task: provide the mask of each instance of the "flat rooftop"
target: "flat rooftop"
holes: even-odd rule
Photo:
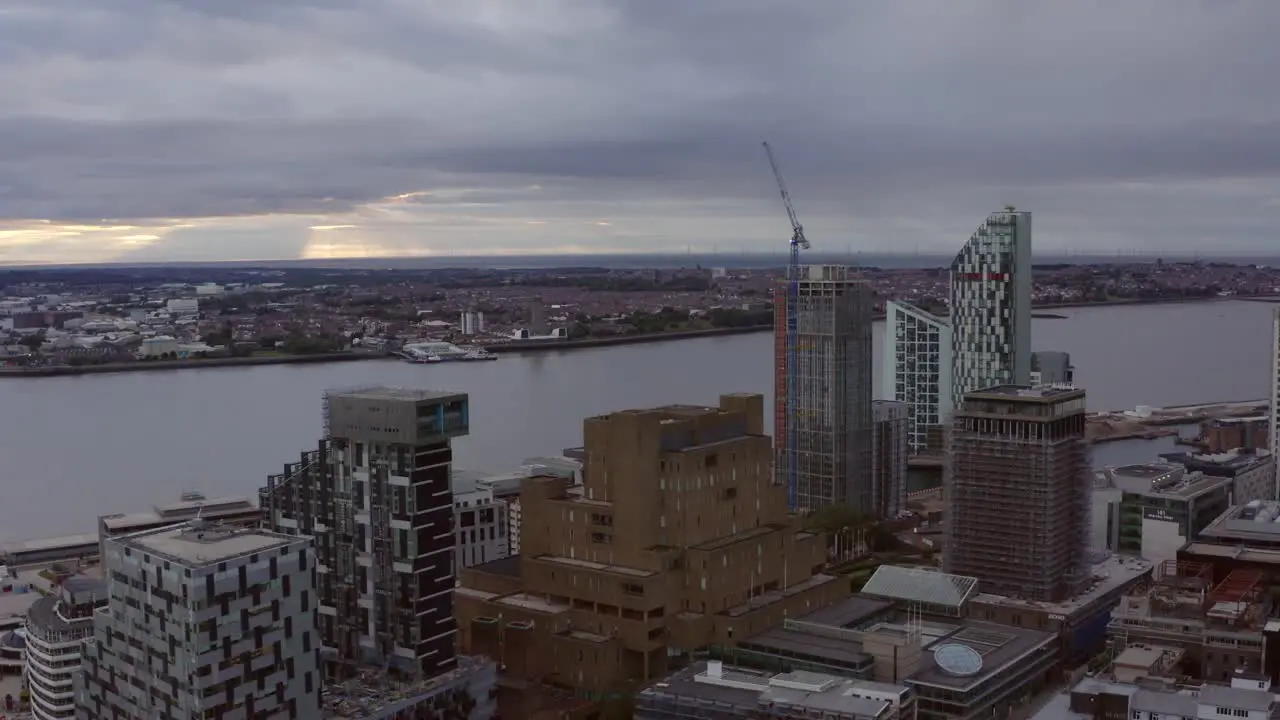
[[[1216,453],[1202,453],[1186,452],[1164,453],[1159,456],[1162,460],[1183,465],[1190,469],[1203,469],[1218,468],[1239,471],[1270,460],[1271,456],[1267,451],[1255,452],[1237,449],[1228,452]]]
[[[96,545],[99,537],[95,534],[80,534],[6,542],[0,545],[0,557],[27,552],[59,550],[70,550],[83,546]]]
[[[698,662],[663,679],[640,693],[638,699],[642,708],[646,700],[665,698],[682,699],[706,708],[705,703],[754,710],[763,705],[776,705],[875,718],[890,702],[889,697],[897,699],[906,691],[906,687],[858,680],[807,671],[798,671],[782,674],[771,674],[743,668],[720,665],[718,670],[710,671],[710,662]],[[879,699],[864,696],[872,693],[887,699]]]
[[[1038,608],[1049,612],[1068,616],[1121,588],[1150,573],[1153,567],[1151,562],[1137,558],[1115,555],[1110,555],[1092,567],[1092,579],[1084,592],[1070,599],[1057,603],[1032,601],[1000,595],[981,593],[972,597],[972,602],[981,604]]]
[[[1109,468],[1107,478],[1110,486],[1125,492],[1153,498],[1168,498],[1182,500],[1189,500],[1232,483],[1230,478],[1208,475],[1200,471],[1188,471],[1182,466],[1169,463],[1146,463]]]
[[[956,689],[969,688],[1006,671],[1029,655],[1058,642],[1057,634],[984,622],[963,621],[960,629],[953,633],[933,640],[922,653],[918,672],[909,679],[909,683]],[[967,674],[957,674],[944,669],[940,662],[947,663],[947,658],[956,646],[969,649],[968,657],[981,660],[969,667],[974,671]]]
[[[252,554],[297,543],[301,538],[255,529],[229,529],[206,524],[203,529],[190,523],[181,525],[136,533],[110,540],[146,553],[152,553],[190,567],[202,567],[244,555]]]
[[[208,499],[188,500],[166,505],[155,505],[152,510],[130,513],[101,516],[102,525],[109,531],[126,530],[139,526],[169,521],[175,523],[198,515],[211,520],[221,517],[255,513],[259,511],[257,504],[245,496]]]
[[[1244,504],[1234,505],[1216,518],[1200,532],[1200,537],[1205,540],[1248,541],[1265,541],[1273,543],[1280,542],[1280,503],[1272,501],[1254,501]]]
[[[1079,388],[1054,385],[1025,386],[1021,385],[1001,385],[965,393],[965,397],[1025,400],[1032,401],[1040,401],[1059,400],[1074,396],[1085,397],[1085,391]]]
[[[386,386],[373,386],[362,388],[327,391],[327,395],[332,398],[346,398],[376,400],[396,400],[410,402],[418,402],[465,398],[467,393],[458,391],[443,391]]]

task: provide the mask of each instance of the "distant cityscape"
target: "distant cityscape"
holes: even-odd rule
[[[75,372],[110,365],[114,370],[198,366],[202,359],[221,364],[375,358],[402,353],[405,345],[436,343],[434,352],[532,350],[772,328],[779,268],[692,267],[622,270],[599,268],[409,270],[229,268],[15,269],[0,272],[0,373]],[[1084,265],[1059,264],[1035,266],[1030,297],[1035,307],[1271,295],[1280,290],[1280,270],[1269,266],[1164,262]],[[873,313],[883,315],[896,300],[936,315],[946,315],[949,305],[948,269],[942,268],[861,268],[855,274],[869,286]]]
[[[806,262],[780,268],[362,270],[322,268],[117,268],[13,270],[2,277],[6,362],[12,370],[357,354],[415,362],[478,359],[538,345],[761,328],[773,330],[774,386],[584,417],[580,441],[495,475],[455,468],[454,446],[486,412],[465,388],[335,388],[317,398],[323,430],[307,447],[281,447],[278,473],[264,467],[257,497],[208,497],[192,491],[133,513],[101,515],[94,533],[0,544],[0,693],[5,718],[156,718],[825,718],[834,720],[1270,718],[1279,715],[1280,457],[1280,303],[1272,313],[1268,399],[1090,414],[1067,348],[1038,347],[1030,329],[1036,307],[1245,297],[1274,302],[1280,279],[1270,267],[1219,263],[1032,264],[1032,213],[1005,207],[982,219],[945,268],[878,268]],[[1095,471],[1090,448],[1101,440],[1168,434],[1188,449]],[[872,322],[886,322],[881,384],[872,377]],[[909,491],[911,468],[939,472],[939,486]],[[773,393],[773,435],[768,433],[766,393]]]

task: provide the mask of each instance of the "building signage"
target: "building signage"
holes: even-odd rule
[[[1164,509],[1147,507],[1143,512],[1144,519],[1152,520],[1156,520],[1168,522],[1179,522],[1177,518]]]

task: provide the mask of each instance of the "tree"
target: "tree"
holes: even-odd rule
[[[18,343],[25,346],[33,353],[38,351],[46,339],[46,335],[44,330],[23,337]]]

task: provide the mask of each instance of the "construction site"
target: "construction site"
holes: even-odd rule
[[[1136,587],[1113,611],[1108,630],[1111,636],[1112,652],[1117,654],[1134,645],[1151,645],[1181,650],[1180,678],[1210,681],[1227,680],[1235,671],[1261,672],[1263,668],[1264,633],[1271,610],[1271,598],[1264,590],[1262,572],[1237,568],[1215,583],[1212,566],[1206,563],[1169,560],[1156,567],[1151,585]]]
[[[951,478],[944,491],[950,531],[944,547],[946,572],[982,578],[984,592],[1042,602],[1058,602],[1079,594],[1090,580],[1090,565],[1087,555],[1092,473],[1085,433],[1085,391],[1073,388],[1050,386],[1031,388],[1004,386],[965,394],[962,406],[956,410],[951,436]]]

